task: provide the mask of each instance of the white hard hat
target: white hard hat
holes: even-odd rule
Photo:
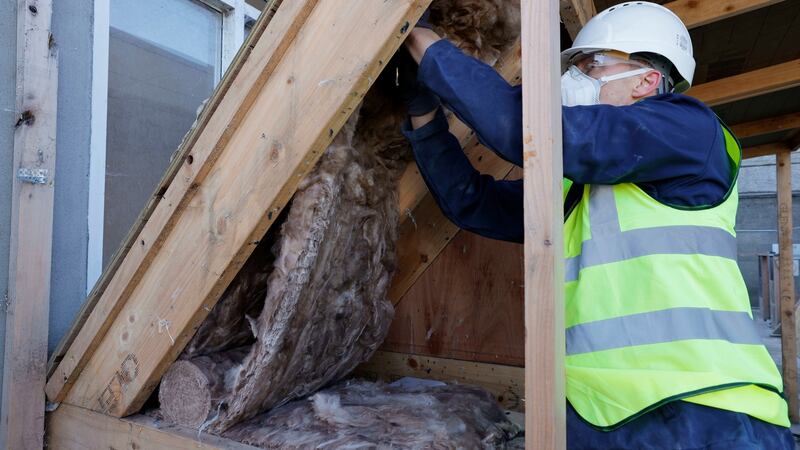
[[[580,31],[576,37],[572,47],[562,52],[562,69],[567,67],[571,58],[578,53],[589,53],[602,50],[614,50],[630,54],[637,53],[651,53],[660,55],[670,61],[682,79],[675,80],[675,91],[682,92],[691,87],[695,66],[691,40],[688,30],[679,17],[663,6],[649,2],[638,1],[623,3],[609,8],[594,16]]]

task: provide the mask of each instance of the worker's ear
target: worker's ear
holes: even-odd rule
[[[642,98],[656,94],[661,81],[662,74],[656,70],[649,71],[641,78],[639,83],[633,88],[632,97],[636,99]]]

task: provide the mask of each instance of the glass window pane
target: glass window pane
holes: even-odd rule
[[[108,263],[152,193],[170,161],[170,157],[195,119],[198,107],[211,93],[221,71],[221,55],[222,17],[220,13],[190,0],[111,0],[111,23],[109,49],[109,85],[103,256],[104,266]]]

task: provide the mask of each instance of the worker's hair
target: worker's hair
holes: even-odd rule
[[[660,55],[653,53],[642,52],[640,53],[631,54],[631,59],[643,63],[656,70],[662,74],[662,80],[658,89],[658,94],[668,93],[673,91],[674,87],[674,80],[672,76],[673,66],[667,59]]]

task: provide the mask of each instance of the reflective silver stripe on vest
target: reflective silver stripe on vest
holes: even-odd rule
[[[664,343],[690,339],[723,340],[735,344],[762,345],[761,339],[750,316],[744,312],[720,311],[704,308],[682,307],[630,315],[580,324],[570,327],[566,331],[566,355],[572,355],[642,345]]]
[[[580,255],[565,260],[565,282],[577,281],[580,270],[598,265],[622,261],[638,257],[659,254],[695,254],[720,257],[737,260],[737,247],[735,237],[723,229],[715,227],[683,225],[635,229],[624,232],[620,230],[615,199],[612,186],[591,186],[589,205],[589,218],[592,238],[583,242]]]

